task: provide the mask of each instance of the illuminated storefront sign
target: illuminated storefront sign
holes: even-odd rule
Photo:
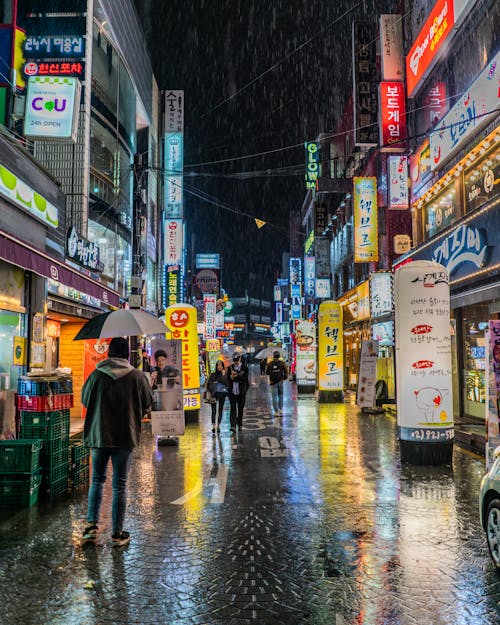
[[[165,182],[165,195],[164,199],[165,203],[165,217],[173,219],[181,219],[183,216],[183,176],[167,176]]]
[[[377,128],[378,108],[376,51],[377,38],[376,31],[376,23],[366,22],[353,22],[353,83],[354,105],[354,141],[356,146],[372,147],[378,145],[378,132]]]
[[[407,138],[405,101],[404,86],[402,82],[381,82],[379,86],[380,104],[380,142],[382,151],[388,151],[392,149],[403,150],[405,142]]]
[[[377,181],[376,177],[353,177],[354,191],[354,262],[370,262],[378,260],[378,225],[377,202]]]
[[[293,291],[292,287],[296,286],[300,286],[302,282],[302,262],[301,258],[295,257],[291,257],[289,260],[290,286],[291,286],[291,296],[296,295]],[[299,295],[300,293],[300,287],[299,289]]]
[[[373,340],[378,341],[379,346],[390,346],[394,345],[394,325],[392,321],[387,321],[383,322],[373,323],[371,327]]]
[[[390,314],[392,311],[392,274],[388,272],[381,272],[377,273],[371,273],[369,281],[370,287],[370,309],[369,313],[372,318],[378,318]]]
[[[451,109],[430,135],[431,161],[431,166],[433,170],[438,168],[464,145],[465,141],[471,138],[474,132],[486,125],[497,112],[500,105],[500,91],[499,87],[500,73],[500,51],[495,57],[483,70],[478,77],[455,105]]]
[[[370,318],[370,292],[369,281],[367,280],[357,286],[357,320],[362,320]]]
[[[195,264],[197,269],[220,269],[220,254],[196,254],[195,259]]]
[[[411,190],[411,203],[413,204],[425,191],[424,185],[431,182],[432,173],[430,159],[430,143],[429,139],[426,139],[410,157],[409,164],[410,168]]]
[[[183,225],[181,220],[168,219],[164,221],[164,242],[165,246],[164,253],[164,258],[167,265],[176,265],[181,264],[183,249]]]
[[[452,374],[450,320],[450,303],[448,273],[442,265],[428,261],[417,261],[403,266],[396,271],[394,288],[395,314],[396,370],[398,392],[397,415],[400,440],[431,443],[452,441],[454,436],[452,398]]]
[[[328,391],[343,390],[343,321],[342,308],[338,302],[328,301],[320,304],[318,312],[318,384],[319,390]]]
[[[186,304],[178,304],[173,306],[169,306],[165,313],[166,324],[169,328],[168,339],[182,339],[182,369],[184,396],[184,410],[198,410],[201,406],[200,391],[199,362],[197,324],[197,315],[195,307]]]
[[[24,64],[22,69],[24,74],[26,77],[35,76],[66,76],[75,77],[83,80],[85,73],[85,63],[82,61],[73,60],[65,62],[58,61],[44,62],[39,62],[31,61]]]
[[[180,270],[179,265],[165,265],[164,270],[163,306],[164,308],[171,306],[180,302]]]
[[[474,166],[465,171],[464,177],[465,199],[466,213],[475,211],[487,202],[489,202],[500,195],[500,147],[480,159],[476,159]]]
[[[165,168],[168,174],[180,174],[183,170],[183,133],[167,133],[165,136]]]
[[[296,354],[296,381],[299,386],[316,386],[316,353],[317,349],[316,340],[316,327],[314,323],[306,320],[300,320],[295,322]]]
[[[306,172],[305,176],[306,184],[306,189],[311,189],[315,190],[317,187],[317,180],[319,176],[319,161],[320,159],[319,144],[314,142],[305,142],[306,164]]]
[[[380,45],[382,61],[382,79],[389,81],[402,81],[404,78],[403,36],[402,29],[402,16],[397,14],[385,14],[380,16]]]
[[[315,238],[315,234],[314,229],[310,231],[310,232],[306,238],[304,245],[304,253],[307,254],[309,253],[314,243]]]
[[[472,227],[468,225],[461,225],[450,233],[434,250],[432,257],[434,261],[443,265],[451,276],[460,265],[467,262],[478,268],[482,267],[487,259],[488,249],[486,233],[484,229]]]
[[[388,156],[389,182],[389,209],[407,209],[409,205],[408,172],[408,158],[405,156]]]
[[[90,241],[83,237],[79,236],[74,226],[73,226],[68,229],[66,241],[66,251],[67,257],[82,266],[95,271],[102,271],[104,267],[99,258],[99,248],[96,242]]]
[[[317,299],[329,299],[331,296],[331,282],[330,278],[316,278],[315,285],[315,295]]]
[[[184,128],[184,90],[170,90],[165,93],[165,133],[176,133],[183,132]]]
[[[45,35],[27,36],[23,46],[23,50],[25,58],[53,58],[68,57],[81,58],[85,56],[85,36],[60,34],[58,35]]]
[[[215,294],[204,294],[203,298],[204,314],[204,339],[207,340],[216,338],[216,299],[217,299]]]
[[[466,9],[472,4],[472,0],[437,0],[427,20],[415,40],[406,59],[406,69],[407,91],[408,97],[412,97],[417,87],[428,74],[438,58],[438,52],[453,30],[458,26],[459,22],[467,13]]]
[[[0,165],[0,195],[5,197],[14,204],[29,212],[46,224],[56,229],[59,225],[58,216],[58,209],[46,199],[4,166]]]
[[[429,89],[424,99],[424,105],[426,109],[426,123],[427,127],[432,127],[443,118],[446,113],[448,112],[449,108],[447,96],[447,87],[445,82],[437,82]]]
[[[77,78],[31,76],[28,81],[24,126],[24,134],[28,137],[40,139],[55,139],[76,141],[76,136],[78,128],[78,116],[80,100],[81,84]]]
[[[314,299],[315,295],[315,257],[311,256],[304,256],[304,280],[305,296],[310,299]]]

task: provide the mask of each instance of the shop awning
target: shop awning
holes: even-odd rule
[[[0,258],[10,263],[48,278],[56,280],[69,287],[98,299],[111,306],[120,307],[119,294],[64,264],[53,259],[44,253],[29,246],[5,233],[0,232]]]

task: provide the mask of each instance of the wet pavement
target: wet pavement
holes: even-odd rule
[[[242,431],[231,438],[227,413],[219,436],[212,436],[210,418],[204,407],[199,424],[190,424],[178,447],[155,447],[147,428],[131,470],[126,528],[133,534],[130,546],[113,550],[110,543],[110,484],[106,486],[100,537],[96,545],[80,545],[86,501],[86,492],[0,519],[0,623],[7,625],[190,624],[331,625],[492,625],[500,623],[500,578],[489,561],[485,540],[478,521],[477,494],[485,460],[456,448],[452,467],[400,467],[395,419],[389,415],[361,415],[352,403],[319,405],[309,396],[296,397],[294,384],[286,384],[284,418],[271,417],[268,384],[254,372]]]

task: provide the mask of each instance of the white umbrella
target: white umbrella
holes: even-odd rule
[[[119,309],[114,311],[100,314],[88,321],[80,330],[73,340],[79,340],[103,338],[110,338],[122,336],[136,336],[145,335],[164,334],[169,331],[168,327],[161,321],[149,313],[136,309]]]
[[[280,357],[286,357],[286,352],[282,348],[276,347],[268,347],[259,351],[254,357],[257,359],[272,358],[275,352],[279,352]]]

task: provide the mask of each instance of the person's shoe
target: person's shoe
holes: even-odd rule
[[[215,425],[212,429],[212,432],[215,436],[217,429],[217,428]]]
[[[236,428],[234,427],[230,427],[230,431],[234,433],[236,432]]]
[[[130,540],[130,536],[129,532],[123,531],[119,531],[121,532],[115,532],[112,536],[112,543],[113,547],[121,547],[126,545],[129,544]]]
[[[91,523],[93,524],[90,524],[85,528],[82,536],[82,540],[85,542],[96,541],[98,533],[98,525],[95,523]]]

